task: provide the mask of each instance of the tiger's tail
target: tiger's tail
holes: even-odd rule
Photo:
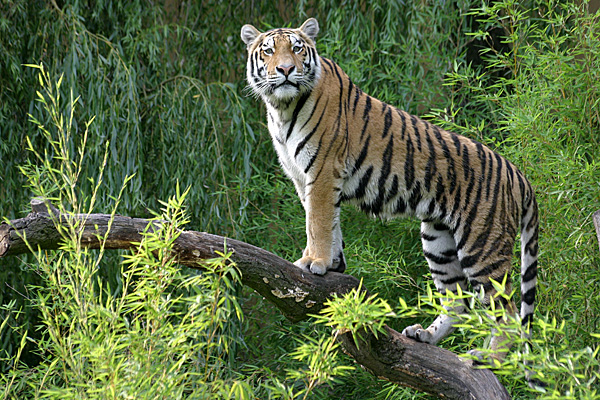
[[[521,224],[521,303],[520,316],[524,334],[523,335],[526,340],[526,351],[528,354],[530,347],[530,341],[532,333],[532,324],[535,305],[536,292],[538,257],[538,236],[539,232],[538,209],[537,203],[534,195],[532,194],[524,208]],[[526,378],[530,387],[543,386],[543,383],[534,378],[532,370],[527,366],[528,362],[526,362]]]
[[[538,234],[539,228],[537,203],[534,197],[529,200],[529,203],[524,211],[521,226],[521,307],[520,314],[522,324],[529,336],[531,331],[531,324],[533,317],[535,303],[537,276],[538,252]]]

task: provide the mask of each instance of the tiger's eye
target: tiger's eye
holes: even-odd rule
[[[293,52],[297,54],[301,52],[303,49],[303,47],[301,46],[294,46],[292,50],[293,50]]]
[[[263,51],[265,55],[270,56],[274,54],[274,50],[271,48],[265,48]]]

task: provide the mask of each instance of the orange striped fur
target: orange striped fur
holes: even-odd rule
[[[340,204],[348,201],[373,216],[384,218],[413,216],[422,220],[421,235],[424,253],[437,288],[441,293],[456,292],[458,287],[484,293],[483,303],[489,303],[496,292],[490,279],[501,281],[510,272],[516,235],[521,234],[521,320],[527,327],[532,319],[535,298],[538,246],[538,213],[534,190],[523,174],[510,162],[481,143],[445,130],[363,93],[334,62],[318,55],[314,42],[319,29],[317,21],[311,18],[298,29],[276,29],[263,33],[248,24],[243,27],[241,35],[248,48],[247,78],[250,90],[266,104],[269,131],[283,169],[293,181],[306,213],[307,244],[302,257],[295,264],[316,274],[324,274],[328,271],[344,271],[346,265],[340,222]],[[453,330],[454,319],[443,313],[426,329],[418,325],[405,328],[404,334],[421,341],[435,344]],[[502,335],[495,335],[491,343],[495,358],[501,359],[510,346]],[[497,300],[512,314],[517,313],[515,304],[498,296]],[[460,312],[466,307],[461,304],[447,308]],[[509,278],[506,284],[506,292],[511,293]]]

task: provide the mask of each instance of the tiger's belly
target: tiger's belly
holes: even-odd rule
[[[360,168],[358,171],[346,171],[342,192],[342,201],[353,205],[360,209],[364,212],[378,218],[387,219],[402,217],[416,217],[420,219],[438,218],[443,217],[440,213],[433,196],[423,191],[421,186],[418,182],[408,191],[404,185],[404,180],[396,174],[384,171],[370,166]]]

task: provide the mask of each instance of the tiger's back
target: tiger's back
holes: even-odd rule
[[[501,281],[510,272],[515,238],[520,232],[522,241],[521,294],[521,319],[527,325],[532,318],[536,283],[538,226],[535,193],[524,175],[511,163],[482,144],[468,138],[449,132],[363,93],[334,62],[317,55],[313,42],[319,29],[315,19],[309,19],[300,29],[281,29],[262,33],[247,25],[242,29],[242,37],[249,47],[248,80],[251,88],[266,104],[269,130],[282,167],[293,181],[306,213],[307,246],[296,265],[318,274],[331,270],[344,271],[345,265],[340,218],[340,203],[349,201],[371,215],[384,218],[415,216],[422,220],[421,235],[424,253],[437,288],[442,293],[472,287],[475,291],[484,290],[484,303],[488,303],[495,292],[491,279]],[[406,328],[404,333],[418,340],[435,344],[453,330],[454,320],[442,313],[427,330],[418,325]],[[501,337],[492,339],[492,348],[500,353],[506,350]],[[512,314],[516,311],[513,303],[500,300]],[[465,307],[457,305],[451,308],[459,312]],[[505,290],[510,291],[510,279]]]

